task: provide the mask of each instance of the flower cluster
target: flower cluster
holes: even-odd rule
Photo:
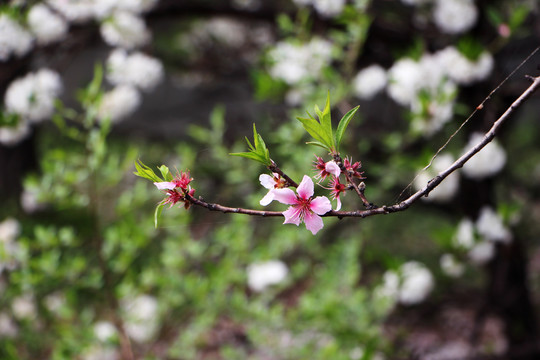
[[[186,194],[191,197],[195,194],[195,189],[191,187],[190,183],[194,179],[190,177],[189,172],[181,172],[176,175],[172,181],[154,182],[154,185],[160,190],[165,190],[167,197],[159,203],[161,204],[159,205],[170,204],[170,208],[179,202],[184,202],[185,209],[189,208],[191,204],[186,198]]]

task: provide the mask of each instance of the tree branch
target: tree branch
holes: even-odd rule
[[[382,214],[387,214],[402,211],[407,209],[421,197],[426,196],[442,182],[447,177],[452,173],[463,166],[466,162],[492,141],[500,129],[502,125],[540,86],[540,76],[538,77],[527,77],[532,80],[532,84],[527,88],[495,122],[479,143],[465,153],[459,158],[449,167],[430,180],[426,186],[403,201],[390,206],[385,205],[378,207],[365,210],[347,211],[331,211],[321,216],[326,217],[336,217],[340,218],[349,217],[357,217],[364,218],[370,216]],[[185,193],[185,199],[192,204],[200,206],[212,211],[219,211],[225,213],[234,213],[265,217],[278,216],[283,216],[282,212],[274,211],[265,211],[250,209],[228,207],[217,204],[207,203],[201,198],[197,199]],[[289,178],[284,176],[283,172],[278,172],[295,186],[293,181]],[[280,171],[276,166],[270,169],[275,172]]]

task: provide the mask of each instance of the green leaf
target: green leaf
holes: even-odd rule
[[[162,175],[164,180],[167,181],[172,181],[173,179],[173,177],[171,173],[170,172],[168,167],[164,165],[162,165],[157,169],[159,169]]]
[[[158,226],[159,218],[161,215],[164,205],[165,204],[158,204],[155,210],[154,217],[154,225],[156,229]]]
[[[315,111],[318,117],[318,122],[308,111],[309,118],[296,117],[302,124],[304,128],[317,142],[310,142],[310,144],[321,146],[331,152],[336,152],[336,146],[332,128],[331,120],[330,97],[330,93],[328,92],[324,109],[321,111],[319,107],[315,104]]]
[[[261,136],[257,133],[255,124],[253,124],[253,135],[254,139],[252,144],[246,136],[246,141],[248,145],[250,152],[234,153],[229,154],[233,156],[238,156],[248,158],[260,162],[266,166],[268,166],[272,163],[269,155],[269,151],[266,146],[264,141]]]
[[[325,134],[323,129],[319,122],[312,118],[308,118],[296,117],[302,124],[305,130],[319,143],[323,144],[326,149],[331,153],[332,147],[332,143]]]
[[[336,131],[335,138],[336,150],[340,151],[339,150],[342,138],[348,125],[355,114],[359,108],[359,106],[356,107],[352,109],[343,116],[339,123]]]
[[[153,170],[143,163],[140,159],[135,162],[136,171],[137,170],[134,174],[135,175],[149,180],[153,182],[159,182],[163,181],[160,177],[155,174]]]

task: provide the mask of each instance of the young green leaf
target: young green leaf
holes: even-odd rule
[[[156,229],[158,226],[159,216],[160,218],[164,205],[165,204],[158,204],[155,210],[154,217],[154,225]]]
[[[339,150],[342,138],[348,125],[355,114],[359,108],[359,106],[356,106],[356,107],[352,109],[343,116],[339,123],[335,134],[335,138],[336,150],[340,151]]]
[[[163,165],[158,168],[160,171],[162,175],[164,180],[167,181],[172,181],[173,179],[173,177],[171,173],[170,172],[168,167],[164,165]]]
[[[146,165],[140,160],[138,160],[134,163],[137,171],[133,173],[135,175],[149,180],[153,182],[159,182],[163,181],[160,177],[156,175],[154,171]]]
[[[246,136],[246,141],[248,145],[249,152],[235,153],[230,153],[230,155],[243,157],[251,159],[260,162],[266,166],[270,166],[272,162],[269,155],[269,151],[266,146],[264,141],[261,136],[257,133],[255,123],[253,126],[253,145]]]
[[[321,111],[319,107],[315,104],[315,111],[319,119],[318,121],[309,114],[309,118],[296,117],[302,124],[304,128],[316,141],[309,143],[314,145],[321,146],[330,152],[334,152],[336,148],[335,142],[332,129],[330,107],[330,97],[328,93],[324,109]]]

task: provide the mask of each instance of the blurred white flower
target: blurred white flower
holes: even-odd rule
[[[478,17],[478,10],[472,0],[437,0],[433,10],[433,20],[437,27],[443,32],[449,34],[459,34],[467,31],[474,26]]]
[[[422,85],[424,74],[419,63],[409,58],[404,58],[395,62],[388,71],[388,82],[387,91],[389,96],[400,105],[410,105],[420,89]]]
[[[210,20],[204,23],[204,30],[209,37],[221,43],[233,48],[238,48],[245,44],[247,39],[248,33],[246,33],[246,28],[240,23],[230,18],[218,17]]]
[[[124,49],[115,49],[107,59],[107,80],[114,85],[128,85],[135,86],[143,90],[152,90],[163,78],[164,72],[162,63],[157,59],[151,57],[139,52],[128,55]]]
[[[18,330],[17,326],[11,316],[5,313],[0,313],[0,336],[4,337],[8,337],[11,338],[16,336],[18,332]]]
[[[436,53],[440,58],[442,68],[445,69],[446,73],[450,79],[461,85],[469,85],[475,82],[485,80],[492,72],[494,65],[493,56],[488,52],[483,52],[475,62],[467,58],[456,48],[451,45]]]
[[[402,3],[409,5],[417,6],[426,4],[433,1],[434,0],[401,0]]]
[[[312,74],[318,74],[322,68],[330,63],[332,54],[332,45],[329,41],[318,38],[313,38],[309,43],[301,45],[287,42],[279,42],[273,49],[269,51],[269,57],[273,64],[270,69],[270,73],[274,78],[283,80],[290,85],[294,85],[312,76]]]
[[[59,13],[65,17],[69,22],[78,24],[83,23],[92,19],[95,17],[95,4],[94,0],[46,0],[46,3],[53,8]]]
[[[12,218],[8,218],[0,223],[0,241],[9,243],[16,240],[20,233],[20,225],[18,221]]]
[[[13,127],[9,126],[4,126],[0,127],[0,143],[6,146],[12,146],[17,144],[26,138],[27,138],[30,133],[30,127],[26,119],[20,118],[17,125]]]
[[[430,271],[421,263],[415,261],[411,261],[402,265],[400,269],[402,280],[399,295],[399,302],[404,305],[411,305],[423,302],[431,292],[434,286],[434,279]]]
[[[66,305],[66,298],[64,294],[60,292],[56,292],[54,293],[49,294],[44,298],[44,302],[45,306],[49,311],[58,315],[59,314],[61,309]]]
[[[31,319],[35,318],[37,314],[35,302],[33,296],[30,294],[26,294],[18,297],[14,298],[11,305],[12,307],[12,311],[15,317],[19,319]]]
[[[106,17],[110,15],[117,10],[128,11],[135,14],[140,14],[150,10],[157,4],[158,0],[94,0],[94,12],[97,18],[101,19]]]
[[[32,35],[7,14],[0,14],[0,61],[5,61],[9,59],[12,54],[20,57],[26,54],[32,47],[33,39]]]
[[[468,218],[463,218],[458,225],[458,228],[452,240],[453,245],[458,248],[466,249],[466,250],[470,249],[474,246],[475,242],[474,229],[474,223]]]
[[[148,295],[140,295],[131,300],[122,301],[122,308],[125,319],[125,329],[130,338],[138,342],[146,342],[153,338],[158,329],[158,302],[155,297]]]
[[[257,292],[261,292],[270,285],[278,284],[286,279],[288,272],[288,268],[284,263],[278,260],[272,260],[261,263],[255,263],[248,266],[247,269],[248,285],[250,289]]]
[[[117,330],[115,326],[110,322],[106,321],[99,321],[94,324],[94,334],[99,341],[104,342],[113,338],[117,335]]]
[[[413,305],[423,302],[431,292],[434,286],[434,279],[430,271],[421,263],[414,261],[410,261],[403,264],[398,271],[387,271],[383,276],[383,285],[377,292],[379,296],[384,296],[395,300],[404,305]]]
[[[26,183],[21,194],[20,202],[21,206],[25,213],[30,214],[34,213],[45,208],[45,204],[40,202],[38,198],[39,196],[39,188],[34,185],[26,185]],[[0,132],[1,134],[1,127]]]
[[[459,277],[464,273],[465,269],[464,264],[460,262],[451,254],[447,253],[442,255],[440,259],[440,265],[442,270],[446,275],[454,278]]]
[[[432,165],[427,170],[420,172],[414,181],[415,190],[420,190],[426,186],[430,180],[436,176],[441,172],[451,166],[454,161],[454,157],[450,154],[441,154],[433,160]],[[446,202],[452,199],[456,193],[459,187],[459,174],[455,172],[447,177],[436,187],[429,193],[428,197],[423,197],[423,201]]]
[[[483,240],[472,247],[468,252],[468,257],[473,263],[477,265],[481,265],[485,264],[492,259],[495,254],[495,250],[494,243],[488,240]]]
[[[99,105],[98,112],[98,117],[101,121],[108,117],[113,122],[117,122],[124,119],[130,115],[140,106],[141,100],[141,96],[137,90],[134,87],[126,85],[119,85],[112,90],[104,94]]]
[[[504,226],[502,219],[491,207],[486,206],[481,209],[480,214],[476,222],[476,227],[479,234],[486,240],[497,242],[507,243],[511,242],[512,238],[512,234],[510,233],[509,229]]]
[[[358,98],[368,100],[372,99],[376,94],[383,90],[387,83],[387,77],[386,72],[380,65],[373,64],[363,69],[356,75],[352,81],[353,92]]]
[[[55,72],[49,69],[42,69],[34,73],[27,74],[25,77],[14,80],[9,86],[6,92],[4,100],[7,111],[13,113],[17,114],[33,122],[42,121],[51,117],[54,111],[54,102],[62,90],[62,84],[60,76]]]
[[[130,49],[136,48],[145,45],[150,40],[151,36],[143,19],[136,15],[126,11],[115,11],[111,17],[101,24],[100,29],[101,34],[105,42],[110,45]]]
[[[313,0],[312,2],[315,9],[321,16],[329,18],[330,17],[334,17],[338,15],[342,12],[345,5],[345,0]]]
[[[460,359],[464,359],[469,358],[473,351],[472,347],[468,343],[461,341],[455,341],[444,344],[423,356],[423,360],[439,360]]]
[[[465,163],[462,170],[464,175],[472,179],[480,180],[494,175],[501,171],[506,162],[506,153],[496,140],[492,140],[492,141]],[[465,147],[465,152],[477,145],[483,139],[484,135],[480,133],[473,133],[470,138],[469,141]]]
[[[111,347],[105,347],[101,345],[95,345],[82,351],[82,360],[119,360],[119,355],[116,349]]]
[[[41,4],[37,4],[30,9],[27,20],[31,31],[36,38],[38,44],[42,44],[44,45],[62,40],[66,36],[68,29],[68,24],[64,19],[53,12],[45,5]]]
[[[21,253],[21,249],[17,239],[20,233],[20,225],[18,221],[12,218],[8,218],[0,223],[0,273],[5,270],[13,270],[17,266]]]

